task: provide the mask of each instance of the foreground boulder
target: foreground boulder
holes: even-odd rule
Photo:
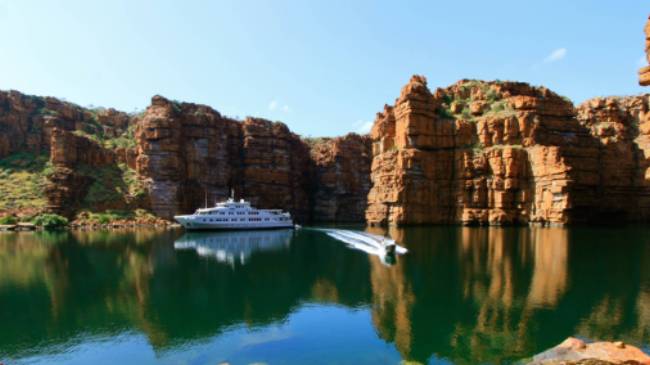
[[[650,365],[650,357],[638,348],[621,342],[603,342],[585,343],[584,341],[570,337],[557,346],[534,356],[532,360],[528,365],[619,365],[623,364],[634,365]]]

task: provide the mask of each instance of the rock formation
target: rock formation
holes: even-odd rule
[[[16,152],[49,153],[51,134],[54,128],[70,131],[76,130],[84,133],[105,136],[118,136],[125,132],[131,119],[128,114],[111,109],[86,109],[74,104],[51,97],[39,97],[26,95],[16,91],[0,91],[0,144],[0,158]]]
[[[49,204],[49,210],[58,212],[68,216],[72,215],[77,208],[81,206],[84,197],[94,180],[79,173],[78,168],[82,165],[96,168],[114,164],[115,156],[112,152],[103,148],[92,140],[58,128],[54,128],[51,133],[51,139],[50,160],[54,167],[54,171],[48,176],[49,182],[45,190]]]
[[[378,114],[370,136],[350,135],[338,138],[302,139],[281,123],[250,117],[240,121],[225,117],[208,106],[176,102],[155,95],[148,109],[136,117],[111,109],[87,109],[55,99],[29,96],[13,91],[0,94],[0,159],[18,153],[49,154],[52,167],[44,194],[50,210],[71,216],[83,209],[148,209],[165,219],[229,196],[231,191],[260,207],[287,209],[301,221],[364,221],[374,224],[416,224],[441,223],[488,224],[521,224],[525,223],[562,224],[596,221],[647,221],[650,217],[650,101],[648,96],[595,98],[575,108],[571,102],[545,88],[514,82],[486,82],[466,79],[431,93],[423,76],[414,76],[402,91],[394,106],[387,106]]]
[[[185,212],[204,204],[205,199],[213,200],[227,196],[231,187],[232,167],[229,161],[232,158],[239,158],[239,146],[235,144],[239,131],[234,121],[223,118],[215,111],[207,107],[191,104],[182,105],[159,96],[154,96],[151,104],[137,122],[136,136],[138,145],[136,169],[139,175],[146,179],[153,210],[158,214],[168,218],[179,212]]]
[[[597,220],[646,221],[650,220],[650,115],[649,110],[650,96],[644,96],[595,98],[585,102],[577,107],[577,118],[580,124],[589,130],[592,137],[597,141],[598,150],[592,157],[598,172],[585,188],[591,193],[585,197],[584,205],[589,206],[589,215]]]
[[[201,205],[229,196],[232,189],[237,197],[245,197],[260,207],[288,209],[301,221],[313,218],[323,221],[364,221],[366,194],[369,189],[369,139],[354,135],[310,145],[288,130],[286,125],[256,118],[239,121],[224,117],[210,107],[188,103],[178,103],[156,95],[145,112],[137,116],[110,109],[88,109],[50,97],[36,97],[9,90],[0,94],[0,159],[18,153],[46,154],[50,156],[51,170],[43,193],[48,202],[48,210],[71,216],[83,209],[93,210],[146,208],[165,218],[184,212],[190,212]]]
[[[650,357],[641,351],[639,348],[619,342],[605,342],[585,343],[584,341],[570,337],[557,346],[533,357],[533,360],[527,365],[576,365],[580,364],[587,365],[620,365],[625,364],[650,365]]]
[[[650,86],[650,66],[643,66],[639,71],[639,84],[643,86]],[[644,29],[645,37],[645,47],[646,57],[649,64],[650,62],[650,17],[649,17]]]
[[[523,83],[505,82],[484,82],[463,80],[445,89],[439,89],[432,95],[423,77],[415,75],[403,89],[394,107],[387,107],[378,116],[371,134],[373,140],[372,189],[370,193],[367,220],[371,223],[385,224],[454,223],[490,223],[497,224],[539,222],[569,223],[569,185],[575,179],[567,163],[569,159],[580,160],[582,155],[573,151],[577,144],[588,156],[591,147],[587,131],[576,122],[572,123],[573,111],[571,103],[544,88],[535,88]]]
[[[313,163],[313,190],[311,194],[312,217],[314,221],[335,222],[358,222],[363,220],[367,203],[367,195],[370,188],[370,139],[366,136],[362,136],[355,134],[349,134],[343,137],[328,139],[313,142],[310,149]]]
[[[255,118],[248,118],[242,122],[223,117],[216,111],[206,106],[187,103],[178,103],[155,95],[151,104],[138,123],[136,134],[138,142],[137,170],[139,175],[147,180],[153,212],[168,218],[180,212],[191,212],[198,206],[228,197],[232,189],[237,197],[246,197],[255,205],[268,208],[288,209],[304,220],[308,214],[307,186],[308,182],[308,153],[306,145],[283,124]]]
[[[594,99],[575,109],[571,102],[543,87],[533,87],[523,83],[463,80],[449,87],[430,92],[424,77],[414,76],[403,89],[394,106],[387,106],[377,116],[371,135],[373,143],[372,184],[366,218],[371,224],[410,224],[433,223],[496,224],[530,223],[561,224],[591,221],[620,217],[624,220],[648,220],[648,195],[646,173],[648,166],[645,155],[648,97]]]

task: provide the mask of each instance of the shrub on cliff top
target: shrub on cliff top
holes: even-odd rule
[[[55,214],[40,214],[33,219],[32,223],[38,226],[40,226],[47,230],[62,228],[68,225],[68,219],[62,216]]]

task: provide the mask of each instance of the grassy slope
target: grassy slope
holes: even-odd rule
[[[30,153],[17,153],[0,160],[0,211],[25,211],[36,212],[44,209],[47,203],[44,192],[47,174],[53,170],[47,155],[37,155]]]

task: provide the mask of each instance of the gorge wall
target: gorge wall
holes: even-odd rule
[[[349,135],[335,138],[302,139],[281,123],[249,117],[242,121],[226,117],[208,106],[174,101],[155,95],[149,107],[137,116],[104,108],[84,108],[55,98],[30,96],[14,91],[0,92],[0,214],[51,211],[72,217],[81,211],[129,210],[144,209],[166,219],[228,197],[233,190],[235,196],[248,198],[257,207],[287,209],[300,221],[359,222],[382,225],[454,223],[473,224],[563,224],[603,221],[650,221],[650,95],[596,98],[575,107],[570,101],[545,88],[518,82],[464,80],[431,92],[424,77],[416,75],[404,86],[394,104],[377,114],[370,136]],[[639,70],[640,85],[650,85],[650,65]],[[645,29],[645,47],[650,63],[650,17]]]
[[[34,194],[47,202],[41,208],[71,217],[83,210],[93,211],[146,209],[161,217],[170,218],[175,214],[192,212],[198,207],[226,198],[232,190],[236,197],[245,197],[258,207],[287,209],[300,221],[363,222],[369,182],[370,143],[367,137],[354,134],[336,138],[302,139],[281,123],[250,117],[240,121],[225,117],[208,106],[174,101],[155,95],[150,105],[142,114],[130,115],[110,109],[88,109],[50,97],[43,98],[10,91],[0,93],[0,159],[18,160],[17,166],[8,166],[7,171],[23,174],[25,160],[35,160],[45,155],[49,161],[29,179],[41,179],[45,182],[34,187]],[[4,197],[6,204],[0,204],[0,211],[7,213],[21,213],[27,204],[17,204],[21,199],[20,191]],[[11,183],[0,178],[0,188]]]
[[[133,116],[110,109],[91,110],[52,98],[31,97],[14,91],[0,93],[0,160],[26,158],[23,154],[48,156],[42,172],[46,183],[36,185],[45,203],[41,209],[72,216],[82,211],[146,209],[165,219],[227,197],[231,191],[258,206],[290,210],[300,221],[350,222],[367,220],[370,224],[416,224],[441,223],[488,224],[522,224],[531,222],[561,224],[597,221],[647,221],[650,215],[650,120],[648,96],[595,98],[577,106],[545,88],[514,82],[486,82],[468,79],[431,93],[423,76],[413,76],[394,104],[379,113],[369,136],[351,135],[335,138],[301,139],[281,123],[250,117],[240,121],[225,117],[208,106],[176,102],[156,95],[145,112]],[[12,203],[22,195],[4,195],[3,212],[19,211],[26,207]],[[0,178],[0,188],[11,183]],[[19,164],[10,170],[22,172]]]
[[[646,221],[650,210],[650,175],[645,151],[648,147],[648,96],[592,99],[574,109],[571,102],[545,88],[514,82],[490,82],[463,80],[449,87],[430,92],[425,77],[415,75],[402,90],[394,106],[387,106],[378,114],[371,133],[373,143],[372,188],[368,197],[367,221],[372,224],[414,224],[437,223],[492,224],[518,224],[534,222],[548,224],[562,224],[617,219],[625,221]]]

